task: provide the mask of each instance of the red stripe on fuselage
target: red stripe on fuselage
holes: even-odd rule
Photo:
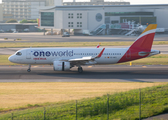
[[[152,45],[155,33],[152,33],[148,34],[140,38],[133,43],[124,55],[118,62],[118,63],[130,61],[143,58],[148,56],[149,54],[142,56],[139,55],[139,52],[150,52],[151,50]]]

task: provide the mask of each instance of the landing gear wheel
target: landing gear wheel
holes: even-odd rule
[[[31,72],[31,69],[28,69],[27,72]]]
[[[78,72],[80,73],[84,72],[83,71],[82,67],[78,67]]]
[[[28,68],[27,72],[31,72],[31,64],[29,64],[29,68]]]

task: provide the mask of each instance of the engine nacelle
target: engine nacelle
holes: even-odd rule
[[[56,61],[54,61],[53,64],[54,71],[61,71],[70,70],[70,62]]]

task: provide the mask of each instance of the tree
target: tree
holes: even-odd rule
[[[37,23],[37,20],[30,20],[23,19],[23,20],[19,22],[21,23]]]
[[[27,20],[26,19],[22,19],[24,20],[20,21],[20,23],[27,23]]]
[[[5,23],[17,23],[17,20],[13,19],[9,20]]]

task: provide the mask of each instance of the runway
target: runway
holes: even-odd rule
[[[39,33],[0,33],[0,43],[3,42],[102,42],[123,41],[135,41],[138,36],[133,36],[117,35],[105,35],[89,36],[77,36],[63,37],[60,35],[45,35],[44,37],[43,33],[39,32],[41,33],[37,32]],[[155,41],[168,41],[168,34],[156,34],[154,40]],[[22,39],[18,41],[14,41],[14,39]],[[8,40],[4,40],[4,38],[8,38]],[[25,40],[27,41],[24,41]]]
[[[28,66],[0,66],[0,82],[168,82],[168,66],[156,65],[152,66],[136,66],[116,65],[104,65],[88,66],[84,66],[83,68],[84,72],[81,74],[77,72],[77,68],[73,68],[69,71],[53,71],[53,66],[46,66],[34,66],[33,65],[32,70],[29,74],[27,71]]]

